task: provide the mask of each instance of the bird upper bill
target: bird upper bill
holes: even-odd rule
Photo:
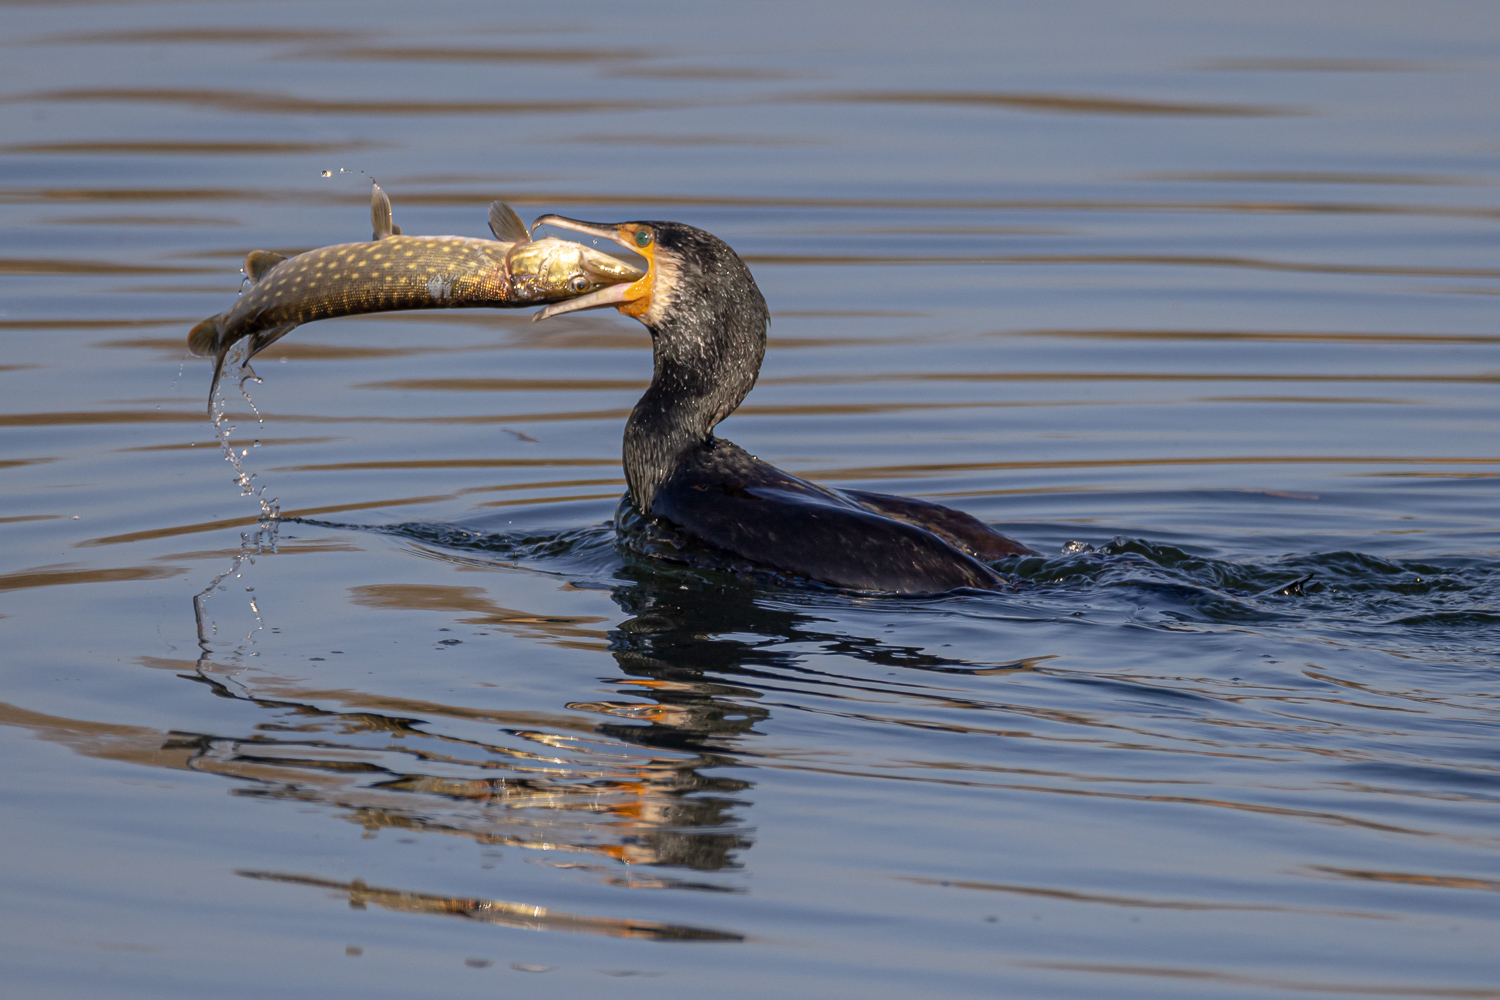
[[[645,275],[632,283],[612,285],[579,297],[547,306],[532,317],[534,321],[570,312],[614,306],[624,315],[639,317],[650,309],[655,270],[655,240],[648,237],[643,245],[637,233],[651,228],[641,223],[602,224],[571,219],[555,215],[544,215],[535,220],[531,228],[531,233],[544,224],[610,240],[646,260],[647,268]]]

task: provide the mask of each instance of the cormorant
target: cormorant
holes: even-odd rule
[[[713,428],[735,410],[756,383],[765,350],[769,310],[747,266],[729,245],[705,231],[675,222],[649,221],[597,224],[547,214],[535,222],[608,239],[648,260],[646,276],[545,307],[534,319],[611,305],[640,321],[652,335],[654,378],[627,421],[622,457],[628,488],[615,519],[625,538],[646,536],[655,555],[706,547],[757,567],[852,590],[904,594],[932,594],[960,588],[997,589],[1004,579],[984,561],[1034,551],[962,512],[921,500],[860,491],[828,489],[784,472],[713,435]]]

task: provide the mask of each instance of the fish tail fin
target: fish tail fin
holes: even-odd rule
[[[189,333],[188,346],[191,353],[196,356],[210,356],[217,353],[222,329],[221,314],[206,319],[195,325]]]
[[[214,419],[214,403],[221,379],[229,345],[226,345],[218,351],[215,361],[213,376],[206,409],[210,419]]]
[[[207,407],[208,415],[213,418],[213,401],[216,394],[229,344],[224,342],[222,317],[224,313],[207,318],[195,325],[189,333],[188,346],[191,353],[196,356],[214,356],[216,360]]]
[[[221,380],[227,356],[232,346],[246,335],[226,337],[222,320],[224,313],[206,319],[194,326],[189,335],[188,345],[191,353],[196,356],[213,356],[215,360],[208,405],[209,413],[212,417],[213,402]],[[250,348],[245,361],[284,336],[299,324],[289,323],[250,335]]]

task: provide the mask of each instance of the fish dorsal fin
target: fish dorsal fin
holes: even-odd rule
[[[528,242],[530,238],[529,233],[523,221],[511,207],[500,201],[494,201],[489,208],[489,225],[492,233],[498,241],[509,243],[521,243]]]
[[[395,235],[401,235],[401,228],[393,224],[392,207],[388,197],[378,184],[372,184],[372,193],[371,216],[373,232],[372,239],[376,241]]]
[[[268,272],[278,264],[287,259],[286,255],[264,250],[255,250],[248,253],[244,261],[243,268],[252,285],[258,283],[264,276]]]

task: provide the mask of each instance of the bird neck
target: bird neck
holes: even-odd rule
[[[762,297],[752,282],[737,294],[725,295],[722,288],[677,303],[649,327],[653,338],[654,370],[652,382],[635,407],[626,425],[624,440],[624,466],[631,497],[642,512],[649,514],[660,489],[693,450],[705,447],[711,441],[713,428],[737,408],[755,384],[764,354],[768,314]]]

